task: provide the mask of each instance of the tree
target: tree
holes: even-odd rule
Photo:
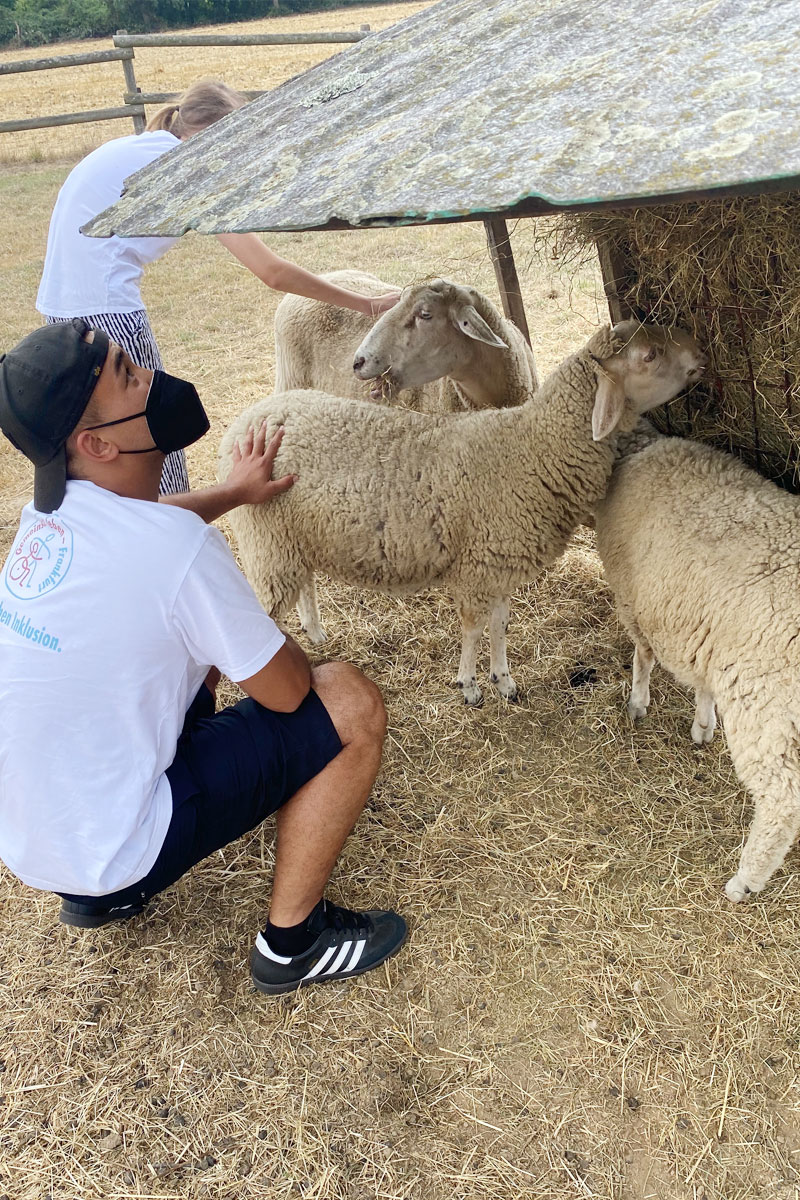
[[[60,39],[90,37],[108,33],[110,29],[110,15],[106,0],[16,0],[12,12],[20,33],[20,39],[27,44],[38,44]],[[5,14],[5,7],[0,13],[0,22]]]

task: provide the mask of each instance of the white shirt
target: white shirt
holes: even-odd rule
[[[212,664],[236,682],[257,673],[286,641],[238,569],[223,535],[196,515],[175,506],[120,497],[85,481],[69,481],[63,503],[53,514],[41,514],[28,504],[0,579],[0,857],[19,878],[33,887],[71,894],[105,895],[144,878],[158,856],[171,818],[171,788],[164,772],[173,760],[185,713]]]
[[[56,318],[112,313],[128,313],[144,308],[138,283],[145,265],[163,255],[179,239],[154,237],[136,238],[93,238],[80,233],[80,228],[119,199],[125,179],[180,144],[179,139],[169,132],[161,130],[118,138],[101,145],[73,168],[60,190],[50,222],[45,263],[36,303],[37,311]]]

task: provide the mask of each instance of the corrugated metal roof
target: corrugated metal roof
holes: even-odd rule
[[[761,190],[767,186],[800,186],[800,23],[797,0],[627,0],[445,0],[355,45],[253,102],[132,177],[122,200],[90,225],[93,234],[178,235],[191,228],[209,233],[414,223],[541,211],[552,205],[572,207],[702,192],[707,189]]]

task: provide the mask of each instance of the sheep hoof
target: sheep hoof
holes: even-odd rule
[[[734,902],[740,902],[746,898],[753,890],[742,881],[738,873],[725,884],[725,891],[728,898]]]
[[[628,701],[627,708],[629,717],[634,721],[642,719],[647,715],[647,706],[632,699]]]
[[[465,705],[476,707],[483,705],[483,695],[475,680],[472,679],[465,682],[461,680],[457,680],[457,685],[462,692]]]
[[[323,643],[328,640],[328,636],[325,630],[320,626],[309,628],[302,626],[303,630],[310,642],[314,645],[318,645]]]
[[[517,703],[519,698],[517,686],[512,677],[508,673],[501,677],[492,674],[490,677],[491,683],[494,685],[501,697],[510,703]]]
[[[696,720],[692,723],[691,732],[691,736],[694,743],[698,745],[706,744],[711,742],[713,738],[715,730],[715,725],[708,725],[704,726]]]

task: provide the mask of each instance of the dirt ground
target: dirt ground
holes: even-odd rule
[[[357,980],[270,1000],[252,991],[247,968],[250,944],[265,915],[273,859],[269,826],[210,858],[127,926],[83,933],[59,925],[55,897],[27,889],[0,868],[0,1196],[9,1200],[175,1198],[350,1200],[798,1200],[800,1129],[796,851],[761,896],[738,908],[723,897],[751,814],[721,737],[701,751],[690,742],[691,699],[659,670],[654,673],[652,712],[636,730],[624,713],[632,652],[615,619],[589,531],[580,531],[566,555],[542,580],[515,595],[508,650],[522,701],[511,707],[489,694],[481,710],[466,710],[453,687],[459,648],[458,624],[447,596],[435,591],[403,602],[324,582],[319,602],[331,637],[324,656],[353,660],[381,685],[389,710],[389,739],[373,796],[337,867],[329,894],[351,906],[394,906],[410,920],[410,942],[385,968]],[[145,297],[168,370],[195,380],[212,418],[212,431],[189,455],[193,487],[213,481],[218,440],[232,416],[272,388],[274,296],[213,240],[190,235],[146,273]],[[436,272],[497,293],[480,227],[466,226],[270,237],[272,247],[315,271],[358,264],[399,285]],[[39,323],[34,304],[52,204],[70,165],[45,160],[4,167],[0,178],[0,351]],[[605,314],[599,281],[592,269],[570,278],[536,246],[534,222],[520,222],[513,235],[533,343],[543,373],[584,340]],[[0,448],[0,556],[7,551],[32,482],[26,463],[5,441]],[[422,5],[399,5],[305,18],[305,27],[376,26]]]

